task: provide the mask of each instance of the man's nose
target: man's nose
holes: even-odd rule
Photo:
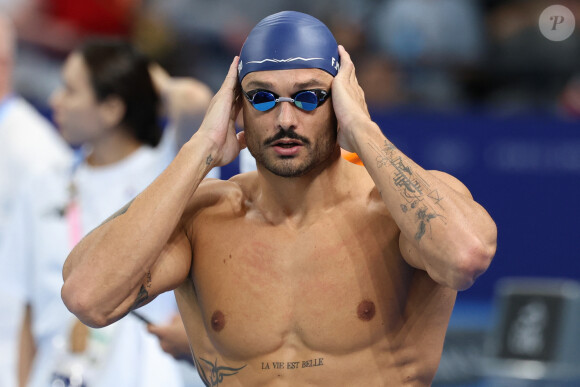
[[[287,130],[291,129],[295,129],[297,123],[296,118],[296,106],[290,101],[292,100],[288,98],[280,101],[278,105],[278,110],[277,125],[282,129]]]

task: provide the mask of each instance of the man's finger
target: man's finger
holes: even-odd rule
[[[338,45],[338,49],[341,63],[341,67],[342,66],[344,60],[346,64],[349,61],[351,61],[348,53],[344,47],[343,45]]]
[[[235,56],[234,59],[231,64],[229,70],[225,79],[222,85],[221,89],[230,90],[235,93],[235,89],[238,82],[238,76],[237,69],[239,60],[239,56]]]
[[[353,63],[350,56],[343,46],[341,45],[338,46],[340,58],[340,63],[341,65],[339,71],[342,70],[345,72],[350,72],[352,71]]]

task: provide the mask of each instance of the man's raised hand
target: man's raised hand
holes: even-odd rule
[[[332,84],[332,98],[334,110],[338,121],[338,140],[340,147],[348,151],[356,152],[356,146],[354,136],[357,128],[366,123],[370,122],[370,116],[365,99],[364,93],[358,82],[355,71],[355,67],[349,55],[341,44],[339,50],[341,64],[339,71]]]
[[[235,122],[242,105],[240,97],[240,88],[238,83],[237,68],[239,59],[236,55],[230,67],[227,75],[220,89],[213,98],[210,103],[203,121],[198,131],[193,137],[202,141],[211,141],[212,152],[207,159],[208,165],[215,166],[221,166],[226,165],[233,161],[238,155],[243,146],[243,132],[236,136]]]

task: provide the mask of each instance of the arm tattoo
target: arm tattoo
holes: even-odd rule
[[[206,165],[209,166],[214,159],[213,158],[211,154],[209,154],[206,159]]]
[[[209,387],[213,387],[218,386],[223,382],[224,377],[231,376],[236,374],[248,365],[245,365],[238,368],[234,368],[222,366],[218,366],[217,358],[214,363],[203,358],[200,358],[195,361],[198,371],[198,373],[203,382],[205,386]]]
[[[148,293],[144,285],[141,285],[141,287],[134,303],[131,307],[130,310],[134,310],[139,308],[139,307],[143,305],[148,298]]]
[[[151,273],[152,272],[148,271],[145,277],[145,283],[141,285],[141,287],[133,304],[130,309],[130,310],[134,310],[139,308],[140,307],[148,300],[149,296],[147,289],[151,287]]]
[[[378,168],[388,168],[392,170],[393,174],[392,180],[396,191],[401,195],[403,201],[400,206],[402,213],[414,212],[417,225],[417,229],[414,238],[419,242],[426,233],[432,219],[438,218],[446,225],[446,218],[442,214],[438,213],[437,207],[441,210],[445,210],[440,203],[443,199],[436,188],[432,188],[427,182],[406,163],[398,149],[386,139],[382,148],[375,144],[370,143],[368,144],[377,154],[376,160]]]

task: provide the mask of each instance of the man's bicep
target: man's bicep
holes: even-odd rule
[[[134,291],[132,304],[124,305],[132,310],[145,305],[158,295],[165,292],[173,290],[178,287],[185,281],[189,274],[192,262],[192,252],[191,229],[198,213],[218,201],[220,196],[216,192],[215,186],[221,182],[220,180],[206,179],[201,183],[185,209],[181,218],[172,234],[160,253],[154,265],[147,271],[139,288]],[[127,209],[121,209],[119,213],[123,213]],[[132,203],[128,203],[127,208]]]
[[[159,294],[176,289],[187,279],[190,274],[193,252],[191,236],[197,219],[200,212],[216,204],[223,196],[224,182],[217,179],[205,179],[200,185],[191,199],[183,213],[182,217],[171,236],[163,248],[155,263],[146,273],[141,284],[132,293],[131,297],[127,299],[120,311],[127,312],[145,305],[154,299]]]
[[[174,232],[162,251],[157,261],[151,270],[151,283],[157,295],[167,291],[173,290],[178,287],[186,280],[189,275],[192,261],[192,247],[190,239],[185,228],[180,225]]]
[[[173,233],[161,252],[155,264],[147,270],[139,287],[134,290],[131,294],[119,308],[120,314],[124,315],[149,303],[159,295],[165,292],[173,290],[186,280],[189,275],[192,254],[190,241],[184,229],[179,225]]]
[[[155,263],[146,273],[139,288],[134,290],[132,295],[133,299],[129,299],[124,306],[130,311],[145,305],[151,301],[159,294],[176,289],[186,280],[190,273],[192,261],[192,244],[191,235],[195,220],[200,211],[214,204],[219,200],[220,195],[216,193],[216,184],[219,188],[220,180],[212,181],[208,179],[202,182],[191,199],[172,235],[164,246]]]

